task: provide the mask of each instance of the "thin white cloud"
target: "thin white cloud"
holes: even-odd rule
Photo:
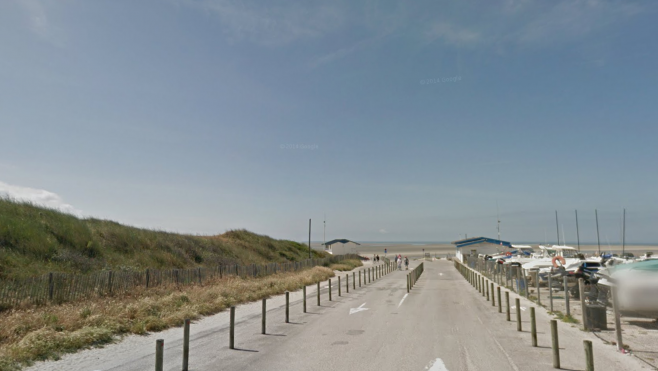
[[[78,216],[82,216],[82,211],[63,201],[61,197],[55,193],[46,190],[12,185],[0,181],[0,197],[4,197],[20,201],[25,201]]]
[[[24,9],[28,17],[28,24],[31,31],[41,39],[55,46],[62,46],[63,44],[60,29],[52,25],[47,14],[46,5],[45,7],[46,1],[42,0],[21,0],[19,2]],[[48,3],[52,4],[53,2]]]
[[[545,8],[534,9],[535,16],[526,23],[519,35],[519,41],[532,43],[562,41],[583,37],[613,23],[619,22],[639,13],[642,9],[638,4],[628,1],[602,0],[570,0],[553,3],[550,8]]]
[[[225,35],[231,41],[235,42],[246,40],[259,44],[269,46],[275,46],[287,44],[295,41],[309,39],[325,35],[339,29],[342,25],[345,18],[340,8],[329,3],[304,3],[288,0],[274,0],[266,2],[247,0],[179,0],[180,3],[195,7],[200,8],[219,18]]]
[[[475,45],[492,45],[496,47],[512,44],[518,44],[532,46],[542,46],[553,43],[573,42],[600,31],[613,24],[626,21],[644,10],[645,5],[631,0],[563,0],[547,2],[536,2],[525,0],[499,0],[499,4],[472,0],[466,3],[487,13],[486,22],[476,13],[472,16],[455,17],[450,14],[443,14],[423,26],[426,40],[430,42],[439,41],[451,46],[468,47]]]
[[[379,233],[381,234],[385,234],[389,233],[386,229],[382,228],[383,229],[379,229]]]
[[[438,22],[429,26],[429,28],[426,32],[426,36],[431,42],[439,39],[443,40],[446,44],[461,45],[471,45],[477,43],[482,40],[482,38],[479,32],[465,27],[461,27],[447,22]]]

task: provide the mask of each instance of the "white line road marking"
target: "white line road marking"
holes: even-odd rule
[[[526,307],[521,306],[520,308],[522,311],[526,311]],[[513,309],[516,309],[516,306],[512,306],[509,308]]]
[[[510,356],[504,349],[500,343],[492,336],[493,337],[491,337],[499,348],[503,353],[507,359],[509,363],[515,371],[519,371],[518,367],[516,366]],[[492,333],[489,330],[490,334]]]
[[[430,362],[430,363],[425,369],[429,371],[449,371],[442,360],[439,357],[435,360]]]
[[[398,306],[398,308],[400,307],[408,295],[409,294],[405,294],[401,301],[400,302]]]
[[[363,308],[363,306],[367,303],[364,303],[357,308],[351,308],[349,313],[350,315],[356,313],[363,311],[365,311],[369,309],[370,308]]]

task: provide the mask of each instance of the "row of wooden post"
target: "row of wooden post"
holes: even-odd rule
[[[611,295],[616,337],[617,348],[620,352],[624,350],[621,325],[621,315],[619,309],[616,287],[610,287]],[[492,269],[487,268],[487,272],[492,272],[495,281],[501,286],[503,282],[501,275],[503,269],[507,272],[510,270],[517,279],[516,292],[521,293],[518,282],[518,277],[522,276],[520,267],[503,268],[499,263],[491,262],[496,268]],[[582,314],[583,330],[588,331],[588,322],[584,291],[584,278],[578,279],[578,287]],[[568,279],[565,275],[561,283],[557,282],[557,287],[562,286],[564,293],[565,308],[566,316],[571,316],[571,309],[568,283]],[[549,308],[550,312],[554,312],[554,307],[553,288],[556,287],[552,275],[548,273]],[[537,292],[537,303],[541,306],[541,293],[538,278],[535,284]],[[527,281],[523,275],[522,279],[525,289],[525,295],[529,300]],[[506,274],[504,284],[508,286],[509,274]],[[477,260],[477,265],[480,266],[481,261]],[[514,290],[514,285],[512,284],[512,290]]]
[[[371,267],[359,271],[359,288],[362,284],[362,272],[364,285],[378,279],[394,270],[393,263],[389,262],[384,264]],[[182,371],[188,371],[189,357],[190,320],[185,318],[184,325],[183,352]],[[164,357],[164,339],[156,339],[155,364],[155,371],[163,371]],[[236,306],[230,306],[229,349],[235,349],[235,318]],[[266,335],[266,318],[267,306],[265,297],[262,301],[262,310],[261,333]],[[285,291],[285,323],[290,323],[290,291]],[[302,287],[303,299],[303,313],[307,312],[307,303],[306,286]],[[317,284],[317,306],[321,305],[321,293],[320,281]],[[328,281],[328,299],[332,302],[332,282],[330,278]],[[349,293],[349,273],[345,275],[345,287],[346,293]],[[356,272],[352,272],[352,289],[356,290]],[[342,297],[341,284],[341,277],[338,275],[338,295]]]
[[[478,292],[495,306],[494,285],[488,278],[476,271],[458,262],[454,262],[456,267],[467,280]],[[560,368],[559,340],[558,335],[557,320],[550,320],[553,357],[553,368]],[[586,371],[594,371],[592,342],[585,339],[583,343],[585,352],[586,366]],[[533,347],[538,347],[536,324],[535,308],[531,306],[530,311],[531,341]],[[522,326],[520,298],[515,298],[516,313],[517,331],[522,332]],[[506,311],[506,320],[511,321],[510,311],[509,291],[505,291]],[[498,306],[498,312],[502,313],[501,294],[501,289],[499,285],[497,288]],[[581,297],[583,296],[581,290]]]
[[[415,268],[408,274],[407,275],[407,292],[408,294],[422,274],[424,270],[424,264],[422,261],[420,265],[419,265]]]

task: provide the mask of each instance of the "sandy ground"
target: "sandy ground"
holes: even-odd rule
[[[658,323],[655,319],[626,317],[622,316],[621,320],[623,344],[628,346],[631,350],[631,354],[651,367],[658,370]],[[606,316],[607,322],[607,330],[595,331],[591,331],[596,337],[609,344],[616,344],[616,339],[614,319],[614,314],[611,308],[608,308]],[[579,324],[571,324],[570,326],[576,328],[582,328],[583,319],[582,314],[581,301],[570,296],[569,301],[570,314],[579,321]],[[553,290],[553,311],[567,314],[566,305],[565,292],[557,290]],[[549,310],[551,309],[550,302],[550,295],[547,287],[541,286],[539,290],[541,306]],[[537,291],[535,287],[531,287],[528,293],[532,296],[537,296]],[[514,288],[514,280],[509,280],[510,285]],[[504,278],[502,283],[505,284]]]

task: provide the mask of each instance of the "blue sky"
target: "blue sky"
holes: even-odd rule
[[[297,241],[306,240],[308,218],[314,219],[313,240],[322,240],[322,218],[327,214],[327,238],[393,241],[451,241],[464,234],[496,236],[496,202],[500,211],[503,240],[555,242],[555,211],[559,211],[567,242],[575,241],[574,209],[579,209],[581,240],[596,241],[594,210],[598,208],[602,241],[619,242],[622,207],[627,209],[627,242],[657,242],[658,77],[657,4],[649,1],[570,0],[566,1],[308,1],[192,0],[146,1],[16,0],[0,2],[0,192],[78,213],[138,226],[190,233],[216,234],[235,227]]]

